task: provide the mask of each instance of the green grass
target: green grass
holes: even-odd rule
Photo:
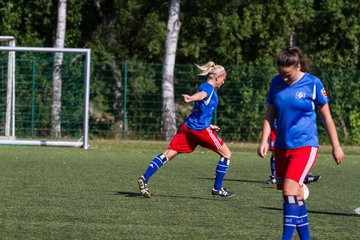
[[[256,157],[256,145],[228,144],[233,153],[232,162],[223,185],[236,192],[237,196],[231,199],[215,199],[210,195],[215,169],[218,159],[217,155],[199,147],[194,153],[181,155],[163,167],[151,180],[149,185],[152,195],[152,199],[144,199],[138,193],[137,179],[144,171],[153,157],[164,150],[168,144],[162,142],[94,142],[89,150],[69,148],[0,146],[0,162],[1,166],[0,179],[0,239],[186,239],[280,239],[282,228],[282,212],[281,193],[274,186],[263,184],[269,174],[269,160]],[[359,239],[360,216],[354,213],[354,209],[360,207],[360,158],[356,147],[345,148],[346,161],[338,167],[332,159],[329,149],[324,147],[312,172],[323,176],[320,181],[309,185],[310,196],[307,202],[309,214],[312,239]]]

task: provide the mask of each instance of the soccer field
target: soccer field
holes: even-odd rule
[[[264,184],[269,175],[269,160],[256,157],[256,145],[228,144],[233,153],[232,161],[224,181],[224,186],[237,193],[236,197],[229,199],[212,198],[211,192],[218,155],[198,147],[194,153],[180,155],[154,175],[148,185],[153,197],[149,199],[142,198],[138,192],[137,179],[144,171],[154,156],[164,151],[167,145],[165,142],[125,142],[95,141],[89,150],[73,148],[29,147],[1,146],[0,217],[0,239],[186,239],[280,239],[282,230],[282,200],[280,192],[272,185]],[[360,159],[357,147],[345,147],[346,161],[337,167],[328,148],[322,147],[312,174],[323,176],[318,182],[309,184],[310,196],[307,202],[312,239],[360,239],[360,215],[355,214],[354,209],[360,208]]]

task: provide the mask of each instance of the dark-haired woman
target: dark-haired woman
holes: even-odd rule
[[[336,163],[339,164],[344,160],[344,154],[339,142],[335,126],[329,109],[328,98],[326,91],[320,79],[309,73],[304,56],[298,47],[293,47],[287,49],[277,56],[277,60],[278,74],[272,80],[267,99],[268,104],[262,127],[262,138],[258,148],[258,155],[264,159],[269,148],[268,140],[275,118],[277,125],[277,135],[274,153],[275,155],[276,177],[281,180],[277,183],[277,188],[282,191],[284,200],[283,211],[284,215],[283,222],[283,232],[282,239],[291,239],[296,228],[301,240],[310,239],[306,206],[304,200],[303,183],[306,176],[314,165],[317,157],[319,145],[316,120],[316,111],[318,111],[321,117],[325,128],[328,134],[332,147],[332,154]]]

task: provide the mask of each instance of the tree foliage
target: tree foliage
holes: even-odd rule
[[[232,70],[227,83],[230,87],[225,89],[234,95],[239,105],[227,105],[223,108],[218,120],[226,122],[235,121],[257,127],[260,116],[259,112],[263,110],[263,99],[268,87],[268,83],[275,72],[274,63],[275,56],[290,43],[290,36],[294,37],[295,44],[301,47],[310,61],[310,69],[323,80],[332,101],[331,106],[337,125],[342,127],[341,134],[350,141],[359,133],[354,130],[358,124],[360,96],[358,92],[360,61],[359,47],[360,39],[360,2],[347,0],[225,0],[213,0],[203,1],[181,0],[181,19],[182,25],[179,38],[176,64],[207,63],[210,59]],[[161,64],[164,53],[164,43],[166,35],[166,26],[170,1],[155,0],[151,1],[131,0],[68,0],[67,29],[65,47],[86,47],[92,49],[92,57],[97,69],[93,70],[92,87],[92,104],[97,110],[106,114],[115,115],[116,108],[109,103],[124,88],[118,83],[123,81],[123,76],[115,73],[120,69],[124,60],[136,62]],[[52,46],[55,37],[57,0],[10,1],[0,0],[0,10],[1,18],[0,31],[2,35],[11,35],[16,37],[18,46]],[[145,72],[137,72],[137,79],[151,84],[159,82],[158,75]],[[231,94],[225,94],[219,93],[221,102],[229,102]],[[98,71],[107,69],[113,74],[102,74]],[[145,65],[139,65],[139,71],[146,69]],[[134,88],[133,91],[140,93],[140,89]],[[239,133],[250,130],[239,129]],[[231,115],[236,120],[230,120]],[[114,64],[119,67],[116,71]]]
[[[197,1],[183,0],[181,4],[182,10],[181,14],[182,28],[177,56],[178,63],[203,62],[210,59],[218,60],[225,64],[239,64],[272,65],[274,56],[288,44],[290,31],[295,31],[296,39],[296,44],[305,50],[314,65],[323,67],[344,66],[359,67],[360,3],[355,1],[311,0],[266,1],[234,0],[230,1],[222,0]],[[66,47],[92,47],[94,54],[94,59],[104,60],[110,52],[119,60],[129,59],[160,63],[163,56],[167,17],[170,1],[110,0],[94,0],[88,1],[68,0]],[[56,27],[56,15],[57,1],[36,0],[30,1],[18,0],[15,5],[14,1],[0,0],[1,21],[0,30],[2,35],[12,35],[16,37],[19,46],[52,46]],[[111,37],[116,46],[106,45]],[[109,31],[109,27],[115,29],[116,33],[112,36]]]

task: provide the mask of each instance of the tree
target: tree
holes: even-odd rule
[[[169,3],[175,2],[158,0],[147,1],[139,0],[94,0],[88,1],[68,0],[66,14],[66,34],[65,45],[69,47],[86,47],[92,49],[92,61],[97,65],[92,69],[91,98],[93,108],[113,124],[103,125],[106,129],[115,127],[117,136],[121,132],[123,108],[121,97],[123,92],[121,62],[128,59],[129,67],[128,96],[133,100],[127,102],[127,111],[130,127],[133,122],[148,121],[142,109],[157,108],[152,112],[156,118],[156,124],[147,122],[144,132],[149,131],[148,124],[158,131],[161,127],[170,139],[172,134],[165,131],[168,120],[173,132],[175,117],[173,112],[174,88],[173,83],[182,76],[180,64],[203,63],[212,60],[225,66],[229,71],[225,94],[219,94],[220,104],[234,101],[239,104],[228,104],[223,108],[219,105],[218,124],[231,124],[232,132],[240,131],[241,139],[251,140],[257,137],[254,133],[249,139],[245,138],[257,127],[264,105],[264,99],[271,76],[277,71],[274,67],[275,56],[288,45],[297,44],[309,58],[311,71],[322,79],[332,101],[331,108],[334,119],[341,128],[339,135],[352,140],[357,125],[356,120],[360,113],[358,87],[359,73],[354,70],[360,68],[360,12],[360,3],[356,1],[309,0],[264,1],[235,0],[231,1],[219,0],[196,1],[188,0],[181,0],[181,19],[186,19],[181,25],[177,44],[172,54],[175,62],[175,50],[177,68],[181,73],[173,75],[174,66],[166,65],[170,61],[165,59],[164,38],[172,36],[167,25],[169,21]],[[2,20],[0,31],[3,35],[16,36],[18,46],[53,46],[56,29],[56,13],[58,0],[6,1],[0,0],[0,9]],[[164,116],[158,113],[163,106],[161,102],[164,95]],[[186,82],[191,86],[198,83],[195,78]],[[151,95],[160,91],[162,85],[163,95],[158,94],[156,99]],[[244,124],[251,126],[242,131],[238,126]],[[168,71],[172,79],[163,83]],[[190,78],[193,73],[186,68]],[[171,26],[180,28],[180,20],[177,25]],[[155,65],[164,61],[164,66]],[[156,67],[163,68],[163,72]]]
[[[179,33],[181,24],[180,19],[180,0],[172,0],[171,5],[169,9],[169,15],[167,29],[167,34],[165,44],[165,49],[163,65],[162,76],[163,113],[162,116],[164,135],[165,139],[169,140],[175,135],[176,131],[176,118],[174,96],[174,73],[176,52],[178,40]]]
[[[61,94],[62,88],[61,69],[63,57],[63,52],[58,52],[54,54],[53,85],[52,100],[51,121],[51,137],[56,138],[60,138],[61,136]],[[58,13],[57,26],[56,37],[55,41],[54,48],[62,48],[64,47],[66,27],[66,0],[59,0],[58,5]]]
[[[119,62],[115,54],[117,49],[120,48],[120,43],[116,40],[118,29],[118,20],[120,11],[119,6],[113,6],[109,9],[105,8],[106,4],[102,1],[96,0],[95,5],[98,13],[102,21],[103,27],[100,32],[102,32],[104,36],[106,36],[103,40],[105,45],[108,50],[108,64],[110,67],[113,77],[114,81],[112,87],[113,98],[114,102],[112,107],[114,115],[114,125],[116,136],[121,138],[122,134],[123,124],[122,117],[123,113],[122,94],[122,80],[121,67],[119,66]]]

